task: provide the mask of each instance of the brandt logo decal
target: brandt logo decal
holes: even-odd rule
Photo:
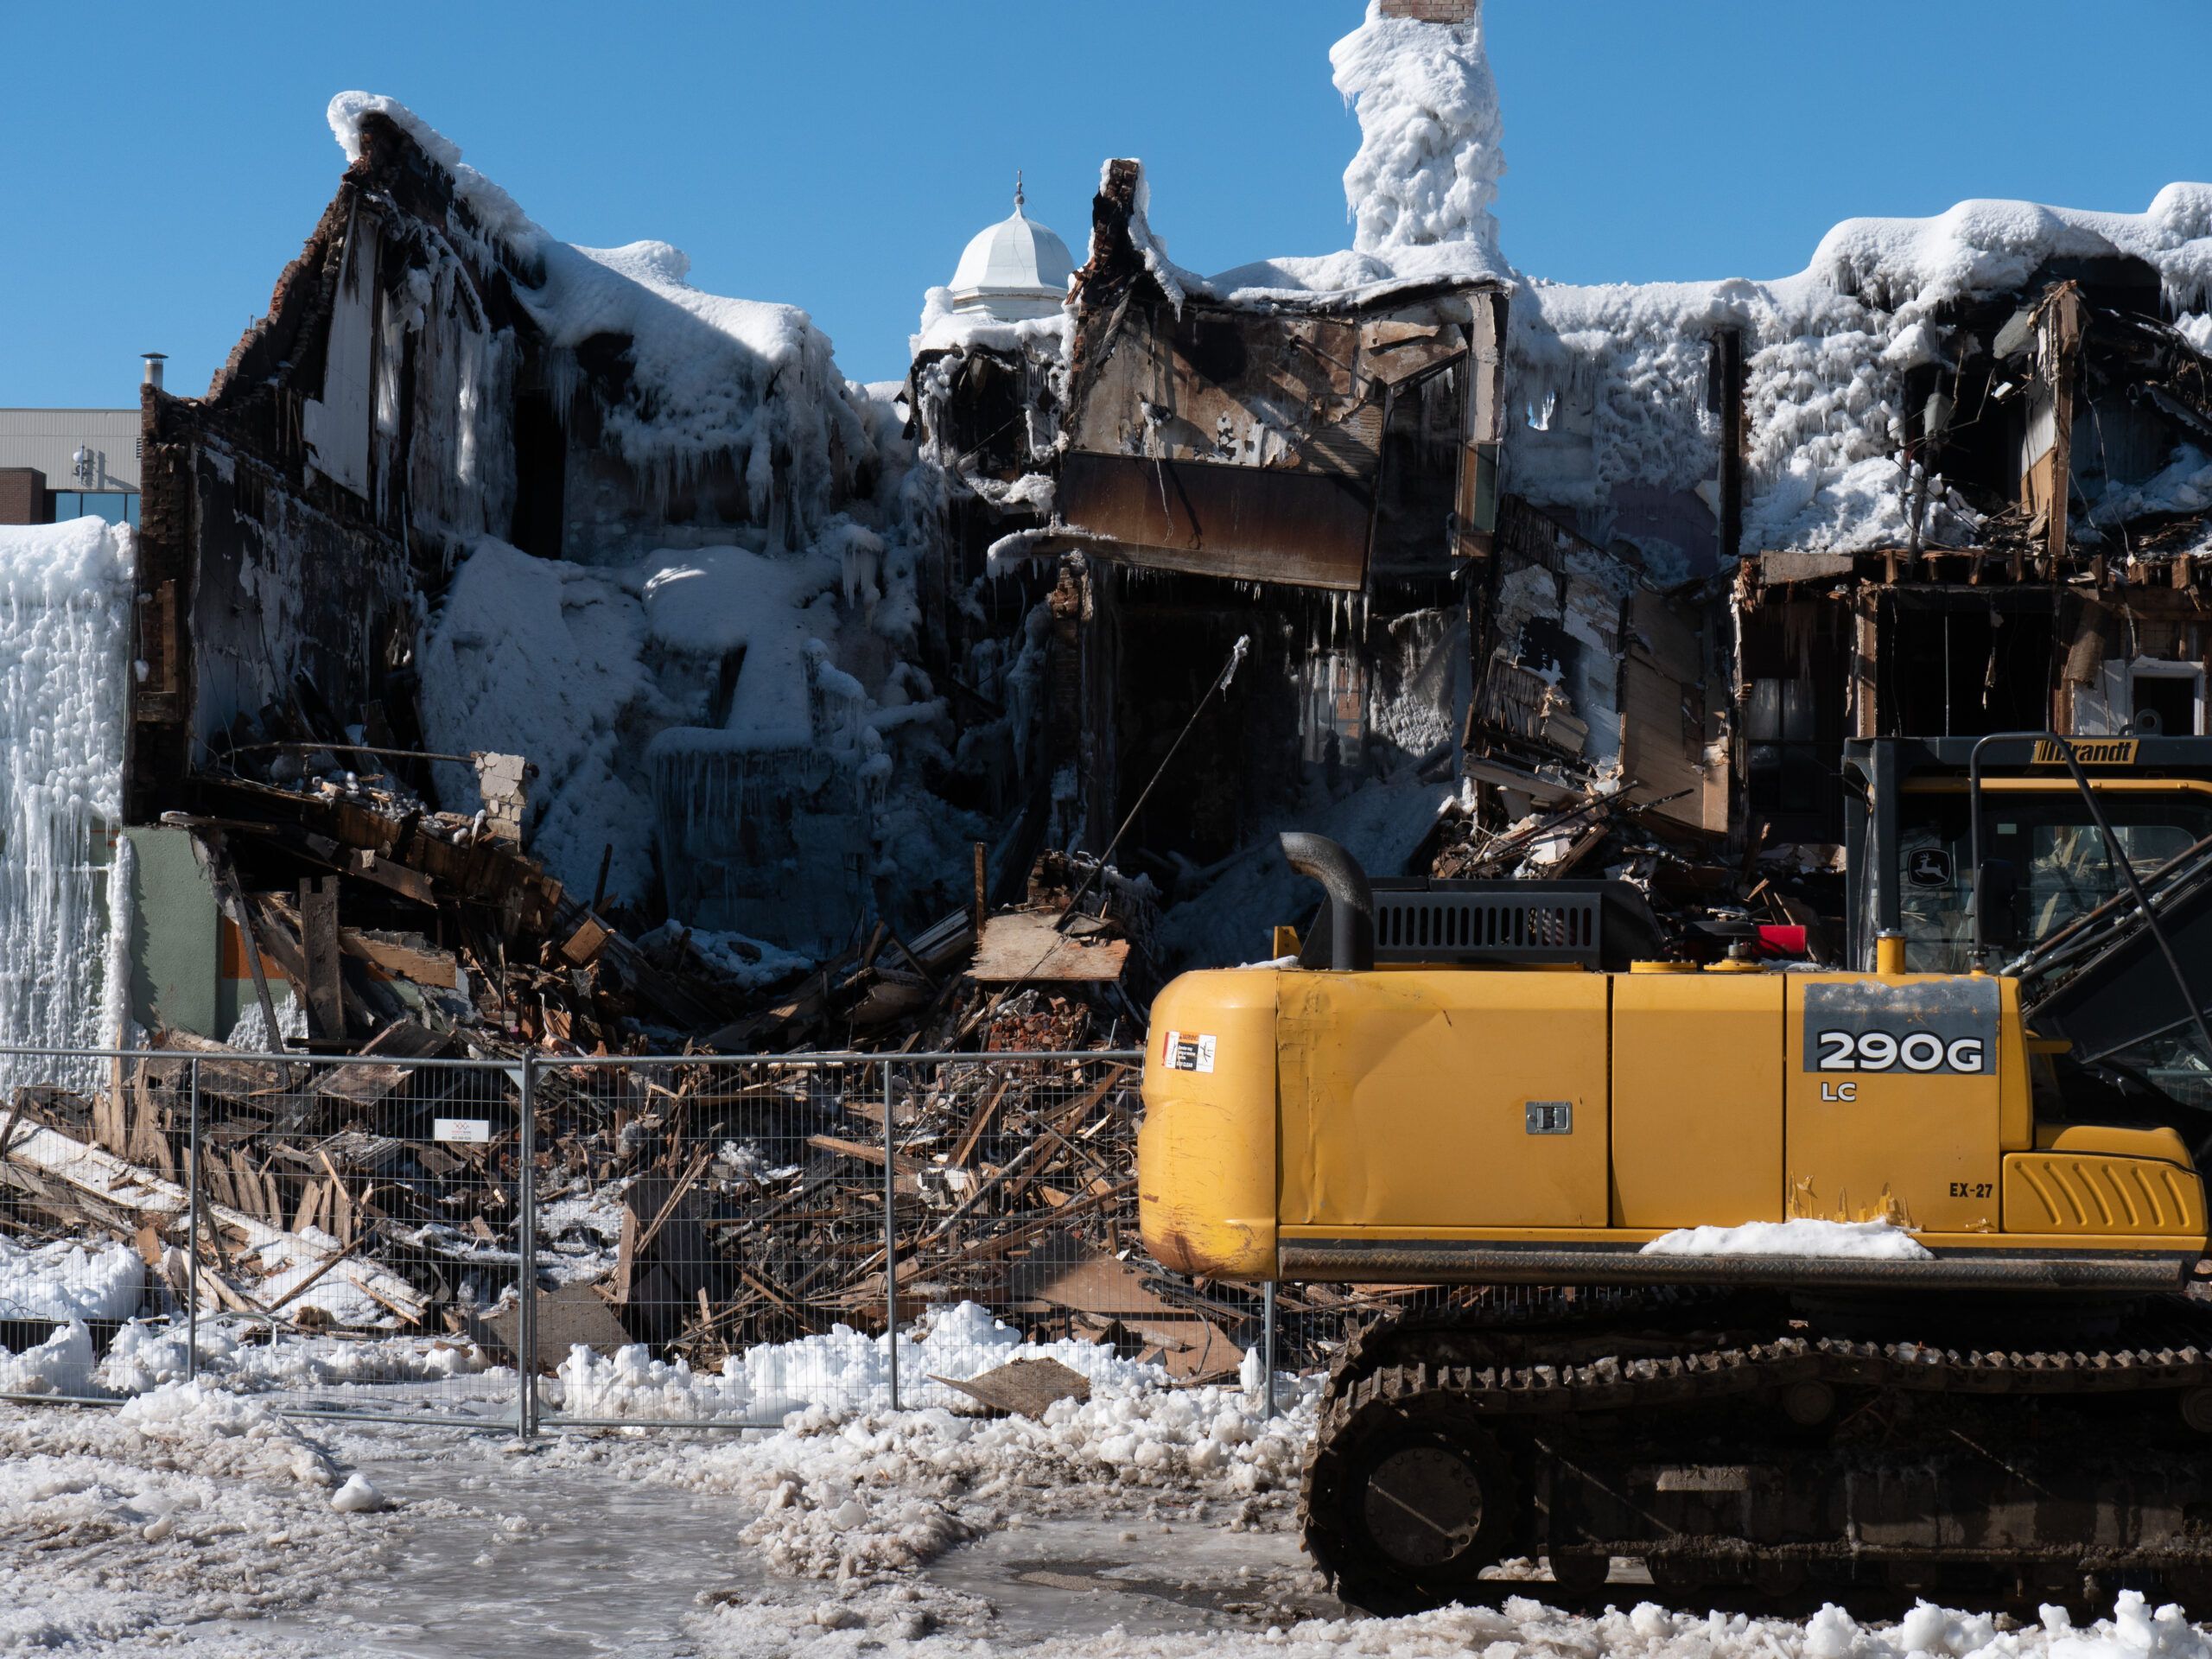
[[[2130,739],[2076,739],[2071,743],[2075,758],[2084,766],[2132,766],[2137,763],[2140,741]],[[2041,766],[2064,766],[2066,751],[2059,745],[2045,740],[2037,741],[2031,764]]]

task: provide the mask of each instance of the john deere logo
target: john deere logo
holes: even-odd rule
[[[1921,849],[1912,851],[1908,862],[1908,878],[1910,884],[1917,887],[1946,887],[1953,884],[1954,870],[1952,857],[1947,850],[1937,849]]]
[[[2139,740],[2131,739],[2075,740],[2071,743],[2075,756],[2083,766],[2132,766],[2137,762]],[[2048,741],[2039,741],[2034,748],[2033,765],[2064,766],[2066,756],[2063,747]]]

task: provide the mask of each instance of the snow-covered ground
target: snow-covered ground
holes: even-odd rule
[[[1650,1655],[1653,1659],[1898,1659],[1913,1653],[1996,1659],[2212,1659],[2212,1645],[2180,1615],[2124,1602],[2107,1627],[2003,1629],[1986,1617],[1923,1609],[1895,1627],[1863,1627],[1833,1609],[1804,1624],[1659,1609],[1624,1583],[1619,1610],[1595,1618],[1560,1614],[1533,1600],[1399,1621],[1346,1618],[1306,1568],[1294,1536],[1294,1491],[1315,1425],[1316,1382],[1284,1379],[1280,1415],[1266,1411],[1255,1366],[1235,1385],[1175,1389],[1160,1370],[1080,1340],[1033,1345],[972,1304],[942,1310],[899,1340],[904,1412],[889,1412],[887,1343],[847,1331],[753,1349],[716,1373],[580,1350],[548,1385],[549,1403],[574,1414],[637,1419],[638,1427],[549,1434],[526,1448],[506,1434],[280,1415],[284,1406],[406,1413],[433,1404],[497,1421],[517,1380],[467,1344],[408,1338],[264,1344],[238,1321],[202,1325],[200,1382],[183,1382],[184,1333],[168,1322],[132,1321],[99,1357],[83,1320],[120,1305],[100,1250],[9,1248],[20,1296],[76,1317],[43,1344],[0,1360],[0,1391],[124,1397],[118,1408],[0,1403],[0,1650],[416,1655],[863,1653],[1319,1654]],[[1025,1357],[1052,1357],[1088,1380],[1090,1398],[1058,1402],[1037,1419],[981,1417],[944,1383]],[[707,1433],[681,1426],[774,1417],[780,1427]]]
[[[1662,1608],[1630,1582],[1604,1615],[1568,1616],[1533,1598],[1395,1621],[1349,1617],[1324,1594],[1297,1551],[1287,1486],[1311,1423],[1308,1406],[1274,1426],[1235,1390],[1106,1389],[1103,1400],[1033,1422],[957,1418],[938,1408],[842,1420],[807,1412],[779,1430],[727,1438],[634,1430],[553,1437],[528,1450],[495,1435],[285,1422],[251,1400],[172,1384],[117,1409],[0,1405],[0,1652],[430,1656],[893,1654],[934,1659],[1073,1653],[1113,1659],[1222,1659],[1245,1655],[1722,1659],[2212,1659],[2212,1641],[2181,1613],[2123,1597],[2111,1618],[2077,1631],[2056,1611],[2024,1628],[1976,1612],[1923,1607],[1895,1624],[1862,1624],[1832,1608],[1804,1621]]]

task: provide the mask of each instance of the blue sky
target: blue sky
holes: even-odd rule
[[[1357,131],[1330,85],[1326,48],[1359,20],[1360,0],[925,0],[640,6],[388,2],[363,8],[187,5],[10,8],[0,113],[0,405],[129,403],[142,349],[168,350],[174,390],[200,391],[311,229],[343,166],[321,118],[330,94],[353,86],[396,96],[445,133],[556,236],[597,245],[656,237],[688,250],[700,287],[807,307],[855,378],[898,377],[925,287],[946,279],[968,235],[1007,211],[1014,168],[1027,169],[1032,212],[1081,251],[1100,161],[1140,155],[1153,173],[1154,221],[1178,261],[1203,271],[1347,243],[1340,177]],[[1799,270],[1831,223],[1857,213],[1923,214],[1976,194],[2139,211],[2170,179],[2212,180],[2212,132],[2192,84],[2212,55],[2212,0],[1489,0],[1488,24],[1510,166],[1499,209],[1507,254],[1529,272],[1574,282],[1777,275]]]

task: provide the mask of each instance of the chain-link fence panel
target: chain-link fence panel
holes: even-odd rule
[[[543,1063],[539,1071],[538,1390],[547,1424],[664,1421],[766,1426],[809,1406],[840,1412],[973,1402],[961,1386],[1014,1358],[1051,1357],[1081,1374],[1125,1365],[1154,1366],[1175,1382],[1239,1379],[1264,1327],[1257,1290],[1198,1289],[1146,1260],[1136,1230],[1135,1148],[1140,1055],[1086,1052]],[[564,1250],[600,1264],[588,1289],[560,1276]],[[556,1104],[559,1090],[594,1103]]]
[[[918,1332],[906,1403],[1002,1403],[996,1369],[1020,1358],[1046,1359],[1094,1382],[1131,1366],[1155,1367],[1172,1382],[1237,1382],[1263,1334],[1263,1298],[1256,1287],[1199,1286],[1149,1261],[1138,1231],[1135,1151],[1141,1056],[1129,1053],[1040,1055],[1007,1053],[953,1057],[906,1065],[894,1074],[898,1279],[901,1318]]]
[[[649,1422],[768,1426],[809,1405],[849,1412],[890,1402],[889,1357],[879,1339],[887,1322],[883,1115],[885,1061],[850,1057],[694,1058],[654,1061],[542,1061],[533,1075],[537,1112],[536,1372],[537,1408],[549,1426]]]
[[[1083,1378],[1259,1385],[1270,1351],[1288,1369],[1314,1369],[1354,1323],[1411,1299],[1389,1287],[1357,1292],[1199,1284],[1151,1262],[1136,1227],[1135,1147],[1141,1055],[1125,1052],[477,1059],[245,1055],[207,1046],[102,1057],[111,1085],[90,1094],[52,1085],[18,1088],[0,1170],[0,1392],[112,1398],[179,1377],[266,1393],[289,1410],[534,1427],[649,1423],[772,1427],[795,1410],[1005,1403],[990,1376],[1014,1359],[1047,1359]]]
[[[0,1393],[110,1400],[180,1379],[266,1395],[283,1410],[518,1422],[518,1376],[498,1325],[518,1316],[523,1224],[518,1068],[480,1061],[257,1055],[181,1047],[101,1055],[106,1085],[93,1091],[19,1084],[0,1141],[0,1281],[34,1319],[0,1333]]]

